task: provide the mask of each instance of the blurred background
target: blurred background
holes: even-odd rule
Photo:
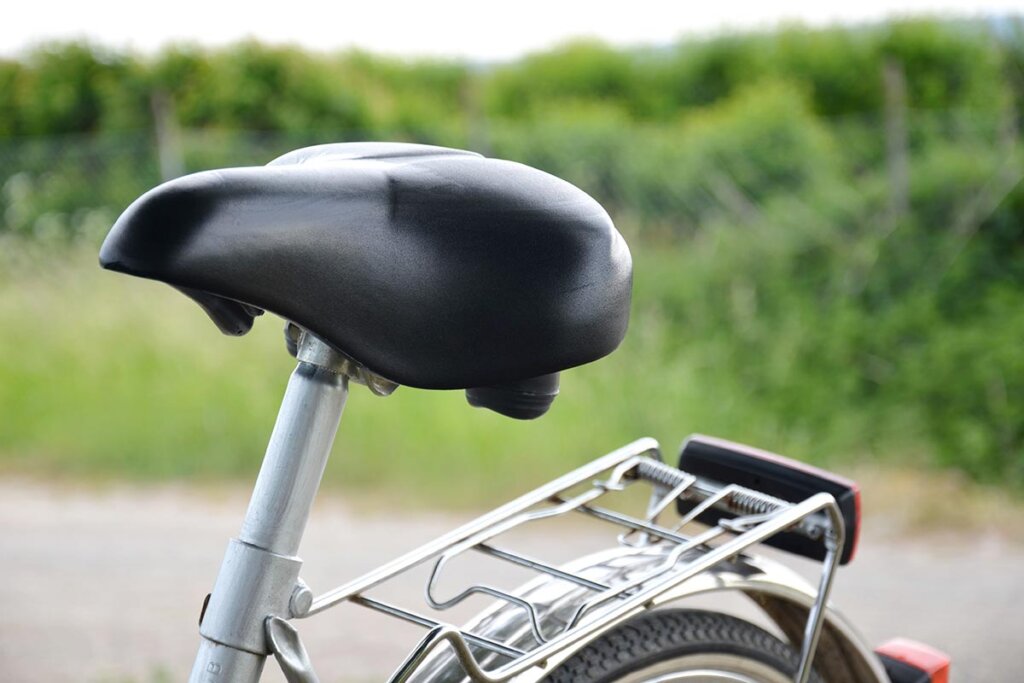
[[[198,308],[169,288],[99,271],[96,248],[121,209],[163,179],[208,168],[261,164],[293,148],[327,141],[403,140],[466,148],[536,166],[576,183],[605,205],[632,247],[636,264],[635,304],[628,341],[611,359],[565,374],[562,396],[545,419],[524,425],[466,407],[463,396],[403,390],[387,401],[359,394],[351,403],[328,484],[431,495],[437,486],[450,485],[450,496],[476,503],[517,484],[516,471],[547,475],[641,434],[654,435],[671,447],[695,429],[747,441],[809,460],[942,468],[1020,491],[1024,485],[1024,198],[1019,130],[1024,102],[1024,20],[1007,15],[973,19],[905,18],[851,26],[797,27],[689,38],[656,46],[620,47],[582,38],[506,61],[394,57],[357,49],[326,53],[247,40],[218,48],[178,43],[144,53],[83,41],[39,43],[0,61],[0,464],[5,470],[43,475],[156,479],[251,478],[266,440],[291,360],[282,350],[280,323],[261,319],[251,339],[222,338]]]
[[[685,435],[697,431],[746,442],[876,481],[887,498],[923,501],[917,521],[946,525],[980,499],[981,523],[998,526],[984,500],[1018,506],[1024,489],[1024,156],[1024,20],[1007,5],[980,12],[969,4],[907,14],[827,15],[796,2],[786,11],[752,13],[662,17],[642,2],[593,30],[587,22],[509,19],[501,39],[481,40],[472,23],[440,33],[402,20],[398,37],[379,27],[361,42],[314,13],[279,9],[310,25],[311,39],[248,30],[178,29],[105,28],[57,14],[2,34],[0,65],[0,480],[71,487],[133,486],[246,487],[253,481],[293,359],[285,354],[280,321],[267,317],[243,340],[222,337],[198,307],[168,287],[100,271],[97,247],[121,209],[160,181],[203,169],[262,164],[296,147],[332,141],[401,140],[465,148],[535,166],[578,184],[607,208],[634,252],[635,290],[631,329],[621,349],[606,360],[563,374],[562,394],[542,420],[523,424],[468,407],[462,393],[402,389],[386,400],[356,388],[349,402],[323,488],[379,504],[472,508],[517,492],[644,434],[660,439],[669,456]]]

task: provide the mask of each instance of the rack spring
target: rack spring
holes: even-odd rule
[[[676,487],[687,481],[690,476],[682,471],[658,461],[649,458],[645,458],[637,464],[636,475],[641,479],[670,488]]]
[[[733,490],[728,497],[728,505],[731,510],[739,514],[748,515],[761,515],[774,512],[790,504],[779,499],[760,493],[747,490]]]
[[[737,520],[732,526],[741,525],[750,521],[757,522],[766,516],[791,507],[791,503],[764,493],[735,485],[725,485],[696,477],[652,458],[642,458],[638,463],[635,470],[636,477],[669,490],[661,500],[652,503],[650,517],[654,517],[678,499],[687,500],[699,499],[703,502],[682,520],[681,527],[697,518],[702,512],[714,507],[731,514],[752,518],[752,520]],[[820,539],[830,526],[822,515],[800,521],[795,530],[814,540]]]

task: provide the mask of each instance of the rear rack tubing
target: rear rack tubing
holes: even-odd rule
[[[263,624],[269,615],[291,617],[289,603],[297,585],[301,561],[296,555],[336,433],[348,392],[348,377],[342,372],[343,358],[314,336],[304,333],[298,348],[299,363],[291,375],[238,539],[231,540],[199,628],[202,638],[189,683],[254,683],[258,681],[269,649]]]

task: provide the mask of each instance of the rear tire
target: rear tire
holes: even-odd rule
[[[550,683],[726,683],[787,683],[793,681],[799,662],[799,652],[766,631],[748,622],[729,615],[705,611],[676,609],[647,612],[636,617],[598,638],[567,660],[545,680]],[[809,681],[822,683],[813,671]]]

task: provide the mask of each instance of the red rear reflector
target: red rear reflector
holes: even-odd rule
[[[912,640],[900,638],[896,638],[886,642],[875,650],[876,652],[901,661],[922,671],[929,675],[931,683],[948,683],[951,660],[949,656],[934,648]]]

